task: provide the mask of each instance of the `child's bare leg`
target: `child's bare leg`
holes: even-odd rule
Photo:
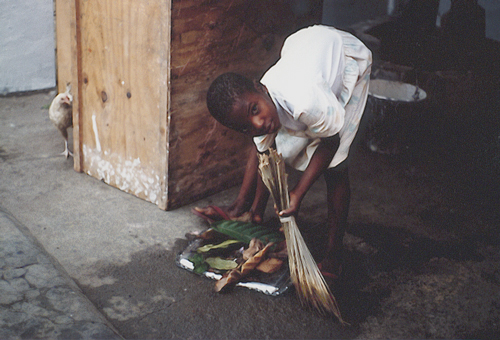
[[[343,257],[343,239],[347,225],[347,221],[350,199],[350,186],[347,167],[341,170],[328,169],[324,173],[327,189],[328,220],[327,224],[329,229],[328,236],[328,241],[325,256],[321,262],[321,267],[323,271],[339,276],[341,269],[341,265]]]

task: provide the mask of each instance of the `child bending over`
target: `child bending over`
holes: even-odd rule
[[[329,26],[315,25],[298,31],[285,40],[279,61],[268,70],[259,82],[254,82],[238,74],[232,73],[222,74],[213,81],[207,93],[207,106],[212,116],[223,125],[253,137],[254,145],[246,169],[241,189],[235,201],[224,213],[230,218],[236,218],[247,212],[256,223],[262,221],[269,194],[258,174],[258,161],[257,152],[264,152],[270,147],[275,147],[289,165],[304,172],[297,184],[290,192],[290,208],[279,212],[282,217],[297,215],[303,198],[315,181],[323,174],[326,182],[328,214],[328,241],[324,256],[319,266],[325,277],[337,278],[340,274],[343,248],[343,237],[345,232],[350,199],[350,189],[347,164],[349,149],[358,129],[366,103],[372,58],[370,50],[360,41],[352,35]],[[216,214],[213,207],[197,210],[207,215]]]

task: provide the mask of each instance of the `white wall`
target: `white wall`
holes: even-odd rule
[[[56,81],[54,38],[54,19],[53,0],[0,0],[0,94],[5,94],[15,92],[30,91],[55,87]]]

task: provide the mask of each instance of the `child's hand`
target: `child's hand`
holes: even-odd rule
[[[290,204],[289,208],[278,212],[279,217],[297,216],[299,211],[301,200],[293,192],[290,192]]]

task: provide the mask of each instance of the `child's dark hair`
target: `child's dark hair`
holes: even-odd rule
[[[210,113],[217,121],[228,127],[228,123],[226,117],[232,110],[235,100],[244,93],[251,92],[256,92],[253,81],[237,73],[228,72],[220,75],[213,81],[208,90],[207,95],[207,106]]]

